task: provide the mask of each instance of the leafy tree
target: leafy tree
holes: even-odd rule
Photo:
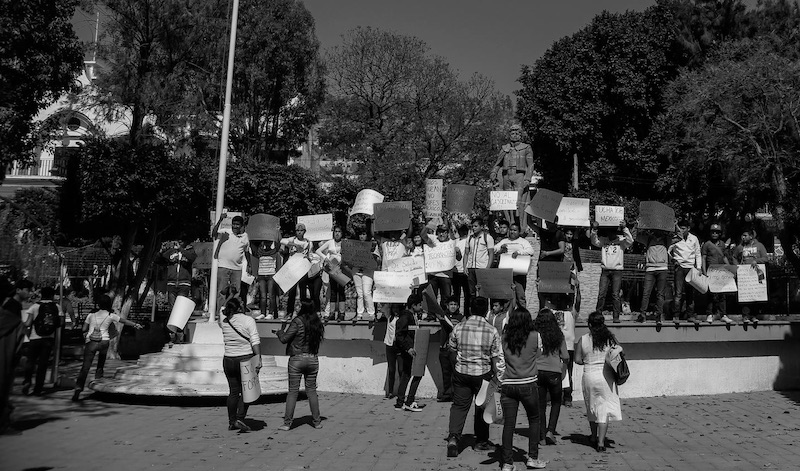
[[[424,186],[424,178],[442,177],[450,181],[473,183],[486,178],[504,137],[500,127],[510,116],[510,99],[495,91],[492,81],[477,74],[465,81],[459,80],[456,73],[443,58],[429,54],[428,45],[416,38],[370,28],[357,28],[345,34],[343,44],[327,54],[329,95],[321,120],[319,135],[323,150],[331,157],[358,162],[361,183],[382,192],[393,200],[412,199],[419,208],[425,195],[418,190]]]
[[[82,48],[69,22],[78,0],[0,0],[0,61],[0,146],[0,168],[4,168],[15,160],[23,164],[30,162],[34,148],[47,142],[53,123],[33,122],[37,113],[53,102],[64,92],[72,88],[75,78],[82,68]],[[0,176],[0,183],[5,177],[5,170]]]

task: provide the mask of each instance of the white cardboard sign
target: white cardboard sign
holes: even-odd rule
[[[350,211],[350,215],[361,213],[370,215],[374,214],[373,204],[377,203],[382,203],[384,200],[384,196],[378,192],[370,189],[364,189],[359,192]]]
[[[588,198],[579,198],[566,197],[562,198],[557,211],[558,220],[558,224],[562,226],[566,226],[589,227],[590,201]]]
[[[505,269],[512,269],[514,275],[526,275],[528,274],[531,262],[531,257],[527,255],[519,255],[514,259],[510,253],[505,253],[500,256],[498,268]]]
[[[373,302],[398,303],[405,303],[412,292],[412,286],[414,283],[414,277],[412,273],[408,272],[397,272],[375,271],[373,280],[375,288],[373,295]]]
[[[758,264],[757,269],[749,265],[737,265],[738,302],[759,302],[768,301],[768,293],[766,275],[766,266],[763,264]]]
[[[279,285],[283,292],[287,292],[308,272],[311,267],[311,262],[301,254],[295,254],[288,259],[277,273],[273,277],[274,281]]]
[[[595,208],[595,219],[601,227],[617,227],[624,218],[625,216],[624,207],[620,206],[613,206],[597,205]]]
[[[440,243],[434,247],[426,245],[424,248],[424,268],[426,273],[432,273],[450,270],[454,267],[456,262],[455,249],[455,241],[450,241]]]
[[[518,191],[490,191],[490,211],[516,210],[518,201]]]
[[[305,238],[312,241],[326,241],[332,239],[333,215],[329,213],[328,214],[324,214],[300,216],[297,217],[297,224],[304,224],[306,229]]]
[[[442,214],[442,205],[443,183],[443,179],[426,179],[426,189],[425,212],[426,217],[434,219],[441,218]]]

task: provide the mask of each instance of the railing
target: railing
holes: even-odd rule
[[[23,168],[19,164],[15,162],[7,174],[7,177],[26,177],[49,178],[61,178],[57,175],[53,173],[55,159],[41,159],[34,164]]]

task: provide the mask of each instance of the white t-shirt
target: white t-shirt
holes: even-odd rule
[[[513,241],[508,238],[505,238],[498,243],[495,247],[495,254],[504,246],[508,247],[506,253],[511,254],[518,251],[518,255],[533,255],[533,248],[529,241],[521,237],[519,237]]]
[[[290,256],[295,254],[300,253],[304,255],[308,255],[310,251],[311,246],[311,242],[307,239],[301,240],[296,237],[290,237],[288,238],[281,239],[281,244],[288,247]]]
[[[395,318],[388,322],[387,323],[387,327],[385,336],[384,341],[385,345],[389,346],[393,346],[395,341],[396,325],[398,317]]]
[[[228,232],[228,239],[222,240],[225,236],[220,233],[220,245],[218,253],[219,267],[234,270],[242,270],[244,254],[249,251],[250,243],[249,239],[246,233],[242,232],[239,236]]]
[[[25,323],[29,318],[35,320],[39,312],[40,303],[35,303],[25,310],[23,310],[21,317],[22,322]],[[36,330],[36,326],[32,324],[30,329],[29,340],[34,340],[44,338],[54,338],[55,333],[48,335],[40,336]],[[59,305],[57,305],[59,311],[59,315],[62,319],[62,325],[64,315]],[[52,303],[52,301],[43,301],[48,302]]]
[[[473,235],[468,238],[467,242],[470,252],[467,258],[466,268],[488,268],[490,265],[488,250],[494,248],[494,240],[492,236],[483,231],[477,236]]]
[[[455,268],[457,273],[465,273],[464,265],[466,260],[465,258],[466,254],[466,245],[468,237],[463,238],[456,239],[456,246],[460,251],[462,258],[461,260],[456,260]]]
[[[102,340],[110,340],[110,338],[108,330],[111,323],[120,321],[120,316],[114,313],[110,313],[105,310],[99,310],[99,311],[89,314],[85,320],[85,324],[88,324],[89,328],[86,334],[87,341],[89,341],[89,337],[98,325],[102,335]]]
[[[317,254],[330,261],[335,261],[341,264],[341,241],[338,242],[333,239],[327,241],[317,250]]]
[[[380,245],[382,261],[382,266],[383,270],[387,270],[388,264],[389,262],[406,256],[407,249],[404,238],[397,241],[386,240],[381,242]]]

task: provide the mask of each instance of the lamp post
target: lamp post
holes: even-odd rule
[[[239,0],[233,0],[227,74],[220,151],[220,158],[218,174],[215,213],[218,218],[222,213],[223,209],[229,138],[232,86],[238,14]],[[212,256],[211,274],[208,305],[209,309],[209,323],[215,322],[217,298],[219,289],[217,285],[218,261]],[[218,241],[214,241],[215,245],[213,253],[215,253]]]

